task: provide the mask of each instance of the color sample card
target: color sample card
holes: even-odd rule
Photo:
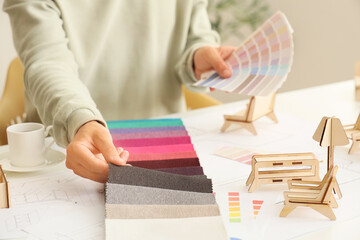
[[[257,150],[246,149],[238,147],[226,146],[224,146],[220,148],[216,150],[215,150],[214,154],[218,156],[220,156],[229,159],[242,163],[251,165],[252,157],[254,155],[258,154],[265,153],[265,151]]]
[[[229,192],[228,194],[229,218],[229,222],[232,223],[240,223],[241,221],[240,207],[240,203],[239,192]]]
[[[253,205],[253,208],[254,218],[256,221],[256,218],[258,215],[260,211],[261,207],[263,203],[263,201],[261,200],[254,200],[252,201]]]
[[[272,16],[247,39],[240,46],[231,56],[226,62],[232,69],[233,75],[227,79],[222,78],[214,71],[203,74],[202,79],[193,85],[198,86],[210,87],[229,92],[254,96],[265,96],[278,90],[286,79],[292,65],[294,48],[293,39],[293,30],[286,17],[283,13],[279,11]]]
[[[136,239],[147,239],[154,234],[153,228],[146,229],[141,223],[147,223],[146,219],[153,221],[161,219],[164,226],[178,220],[191,222],[196,220],[196,224],[187,227],[190,235],[195,232],[213,222],[218,235],[216,239],[228,239],[225,230],[223,223],[219,224],[220,214],[219,207],[212,192],[212,182],[204,173],[190,138],[183,124],[181,119],[156,119],[150,120],[113,121],[107,123],[109,129],[116,147],[121,147],[130,152],[128,162],[132,166],[120,166],[109,164],[109,175],[105,190],[106,228],[106,239],[116,239],[119,235],[118,231],[121,220],[125,220],[137,222],[138,227],[132,231],[128,228],[121,231],[122,236],[137,236]],[[156,233],[159,239],[173,239],[172,233],[164,229]]]

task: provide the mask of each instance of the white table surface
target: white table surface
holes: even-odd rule
[[[220,134],[219,130],[222,123],[222,117],[223,113],[232,114],[245,107],[246,100],[198,110],[190,111],[186,113],[169,115],[164,117],[181,117],[192,138],[193,143],[206,173],[209,177],[213,178],[215,191],[227,191],[226,182],[231,175],[236,176],[236,168],[240,171],[248,171],[248,166],[241,166],[242,164],[226,160],[219,164],[219,158],[210,155],[214,149],[207,149],[216,145],[213,138],[219,138],[218,143],[234,143],[239,140],[238,146],[249,147],[255,146],[258,141],[260,146],[265,136],[271,134],[272,129],[290,128],[292,123],[285,123],[281,125],[282,121],[290,121],[294,118],[295,128],[291,139],[296,139],[296,133],[302,134],[302,132],[313,128],[314,131],[323,116],[336,116],[345,124],[354,123],[360,111],[360,102],[355,101],[353,80],[289,92],[278,94],[275,106],[275,113],[280,116],[278,126],[267,120],[260,120],[254,124],[260,134],[255,137],[243,130],[231,130],[226,134]],[[290,239],[360,239],[360,211],[358,215],[342,221],[332,221],[330,225],[325,224],[324,227],[292,237]],[[287,145],[280,141],[278,146],[266,144],[258,147],[268,151],[271,147],[272,152],[302,152],[310,150],[319,154],[321,159],[326,157],[326,149],[320,148],[316,142],[311,139],[313,132],[301,136],[301,142]],[[46,172],[24,173],[15,173],[7,172],[6,175],[9,181],[21,181],[33,177],[51,174],[57,174],[70,171],[66,169],[64,162]],[[335,148],[335,164],[338,156],[351,162],[360,162],[360,150],[351,156],[346,156],[349,146]],[[244,179],[237,181],[230,181],[229,189],[237,191],[232,186],[241,186],[240,194],[247,192],[243,185]],[[0,154],[7,151],[7,146],[0,146]],[[345,209],[350,207],[342,205],[342,200],[338,200],[339,206]],[[266,239],[279,239],[274,235],[269,235]],[[354,187],[354,192],[360,193],[360,184],[357,189]],[[310,220],[306,218],[298,218],[299,222]],[[257,197],[260,193],[265,187],[256,192]],[[241,231],[237,236],[228,236],[241,238]],[[328,221],[321,217],[319,221]],[[324,161],[320,166],[325,167]],[[301,127],[303,121],[305,129]],[[289,214],[288,221],[292,219]],[[74,237],[65,239],[78,239]],[[287,190],[281,187],[281,191]],[[0,209],[0,221],[2,212]],[[30,239],[42,239],[34,237]],[[56,148],[61,151],[65,149]],[[304,140],[308,144],[303,144]]]

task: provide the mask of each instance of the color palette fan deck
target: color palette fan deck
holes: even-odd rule
[[[294,48],[293,39],[293,31],[285,15],[281,12],[277,12],[271,17],[261,26],[246,40],[239,47],[226,62],[232,69],[233,75],[227,79],[221,78],[216,72],[210,72],[203,74],[202,79],[193,85],[198,86],[210,87],[229,92],[254,96],[265,96],[278,90],[286,79],[292,65]]]

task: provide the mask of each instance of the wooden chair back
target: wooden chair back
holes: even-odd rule
[[[325,183],[322,189],[325,189],[322,201],[322,203],[329,203],[333,195],[332,196],[332,192],[335,186],[336,182],[336,176],[338,168],[338,166],[335,166],[330,169],[329,169],[328,173],[329,173],[328,177],[329,177]]]
[[[267,96],[255,96],[251,97],[250,102],[248,106],[246,115],[247,115],[246,121],[251,122],[256,120],[266,115],[274,110],[275,99],[276,97],[276,92],[272,93]]]
[[[212,98],[212,97],[202,93],[197,93],[189,91],[183,84],[182,86],[182,91],[185,98],[187,109],[188,110],[193,110],[201,108],[213,106],[217,105],[221,105],[222,103],[214,98]]]
[[[355,70],[354,73],[355,71],[355,76],[356,76],[360,77],[360,61],[357,61],[355,64]]]
[[[7,180],[0,164],[0,209],[3,208],[9,208],[10,206],[9,188]]]
[[[354,127],[355,130],[359,130],[360,132],[360,114],[359,114],[355,124]]]
[[[4,90],[0,100],[0,145],[4,145],[7,144],[7,139],[6,128],[10,125],[23,120],[23,116],[25,111],[25,99],[23,77],[23,72],[24,72],[22,64],[19,58],[15,58],[10,64],[8,71]]]

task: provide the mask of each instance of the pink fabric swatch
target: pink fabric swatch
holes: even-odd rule
[[[164,131],[144,132],[128,133],[124,133],[112,134],[113,141],[114,140],[125,139],[129,139],[148,138],[156,138],[173,137],[188,136],[188,132],[184,130],[182,131]]]
[[[177,152],[161,153],[145,154],[147,153],[141,154],[130,154],[128,161],[134,161],[157,160],[173,159],[192,158],[196,158],[197,156],[196,152],[194,151],[190,151],[186,152]]]
[[[175,145],[168,145],[156,146],[136,147],[126,147],[125,150],[127,150],[130,154],[138,154],[145,153],[143,154],[165,153],[180,152],[184,152],[195,151],[192,144],[179,144]],[[118,147],[117,145],[114,146]]]
[[[115,146],[120,146],[124,148],[130,147],[134,147],[155,146],[169,145],[188,144],[186,143],[191,144],[191,140],[189,136],[181,136],[183,137],[178,137],[158,138],[152,138],[132,139],[121,139],[113,140]]]

